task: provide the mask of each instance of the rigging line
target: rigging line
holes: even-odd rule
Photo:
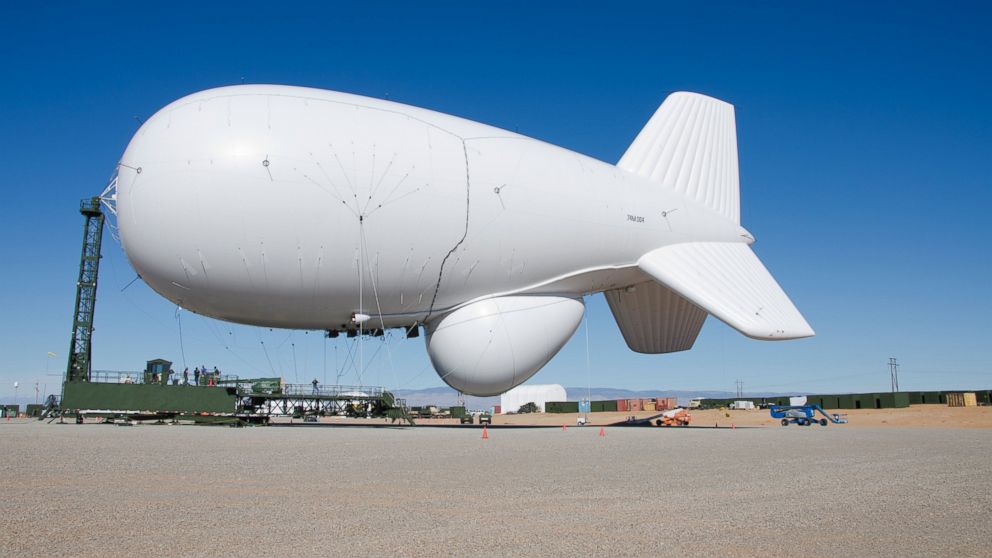
[[[330,177],[327,172],[323,167],[321,163],[315,159],[313,159],[314,163],[320,170],[324,177],[334,190],[338,197],[344,204],[344,199],[337,185]]]
[[[291,343],[293,360],[294,368],[294,382],[298,384],[299,383],[297,367],[297,361],[295,347],[295,343]]]
[[[387,200],[380,204],[379,204],[369,212],[368,212],[367,216],[370,216],[374,214],[380,209],[405,198],[420,191],[421,187],[418,187],[414,189],[401,195],[396,198],[391,200]]]
[[[371,205],[373,199],[376,193],[384,181],[388,174],[395,160],[396,155],[394,154],[393,158],[389,162],[384,170],[382,175],[379,180],[372,189],[369,195],[369,198],[363,210],[363,212],[367,211],[369,205]],[[406,178],[410,174],[408,173],[400,182]],[[374,180],[374,172],[372,177]],[[395,188],[392,190],[395,191]]]
[[[120,289],[120,292],[123,292],[142,277],[139,277],[141,276],[136,274],[135,278],[128,282],[124,287]]]
[[[356,202],[355,210],[359,209],[357,203],[357,192],[354,186],[351,182],[347,172],[344,167],[342,162],[336,151],[331,146],[333,154],[340,168],[348,186],[351,191]]]
[[[334,193],[327,189],[324,185],[320,183],[307,173],[302,171],[300,174],[308,181],[319,189],[323,191],[327,194],[334,199],[343,203],[346,203],[345,200],[335,193]]]
[[[392,188],[387,195],[382,198],[384,201],[377,205],[380,207],[384,204],[392,200],[389,200],[399,187],[409,178],[410,174],[408,171],[404,176],[400,178],[398,182]],[[372,196],[370,196],[368,201],[363,210],[367,212],[368,208],[372,205]],[[378,190],[378,184],[375,191]]]
[[[181,308],[177,305],[175,314],[178,323],[179,339],[181,354],[183,361],[183,365],[185,369],[187,366],[184,348],[182,327],[181,318]]]
[[[123,297],[127,302],[140,312],[144,314],[153,320],[157,324],[165,330],[170,330],[171,326],[165,322],[159,317],[146,310],[137,304],[129,295],[125,293]]]
[[[326,384],[327,370],[327,353],[326,349],[327,343],[327,338],[325,335],[323,338],[323,358],[322,379],[324,384]]]
[[[411,384],[415,380],[428,371],[432,367],[429,361],[422,369],[409,379],[403,384],[399,385],[395,388],[397,390],[402,389]]]
[[[369,194],[367,199],[362,206],[361,213],[365,215],[368,205],[371,201],[374,190],[373,183],[375,179],[376,149],[376,145],[373,141],[372,147],[371,162],[371,167],[369,175]],[[362,205],[362,200],[358,200],[356,205]],[[355,155],[354,150],[352,155]],[[357,162],[356,167],[357,169]]]
[[[591,400],[591,369],[590,346],[589,336],[588,317],[588,308],[586,311],[584,318],[584,323],[586,348],[586,361],[587,383],[587,400]]]
[[[313,184],[319,188],[333,198],[341,202],[350,211],[355,215],[358,216],[358,213],[350,206],[349,206],[345,200],[334,194],[329,191],[307,174],[302,175]]]
[[[457,250],[466,239],[469,228],[470,204],[470,195],[471,189],[469,161],[467,151],[467,146],[465,140],[460,138],[462,143],[465,164],[466,182],[466,202],[465,227],[461,239],[451,248],[442,261],[440,267],[437,282],[429,309],[424,319],[425,324],[433,313],[443,276],[445,264],[453,253]]]
[[[209,319],[203,318],[204,322],[207,324],[208,328],[214,336],[218,343],[222,346],[236,358],[245,364],[250,368],[260,373],[264,374],[264,371],[254,365],[233,351],[223,340],[219,333],[218,333]]]
[[[260,340],[260,343],[263,349],[263,351],[270,367],[271,373],[272,371],[273,376],[277,376],[273,365],[264,343],[264,341]]]
[[[355,360],[354,356],[357,351],[354,350],[356,343],[346,343],[347,351],[344,362],[341,363],[341,367],[337,370],[336,384],[340,384],[340,379],[345,375],[345,371],[351,369],[355,368]],[[349,369],[349,363],[351,366]]]
[[[366,364],[366,366],[370,366],[371,364],[375,362],[375,359],[381,351],[384,345],[385,344],[381,344],[372,354]]]
[[[364,314],[364,302],[363,298],[364,290],[364,274],[365,270],[363,264],[365,256],[364,231],[364,219],[360,215],[359,219],[360,239],[360,250],[358,267],[359,275],[359,304],[358,313]],[[364,352],[364,324],[356,320],[358,327],[359,365],[358,374],[359,385],[362,385],[362,377],[365,369]]]
[[[279,344],[276,348],[276,350],[280,350],[285,343],[290,340],[290,339],[296,331],[290,330],[285,338]]]
[[[387,348],[387,356],[390,369],[391,377],[391,385],[395,385],[397,381],[396,373],[396,369],[394,363],[391,352],[391,348],[387,345],[392,342],[391,338],[386,340]],[[386,334],[387,337],[393,336],[391,332]]]
[[[368,268],[372,287],[381,328],[384,334],[384,344],[386,348],[391,372],[392,372],[395,380],[395,369],[393,366],[393,362],[388,338],[391,337],[385,335],[386,328],[381,308],[380,300],[377,289],[376,274],[372,272],[371,264],[368,261],[367,252],[365,262]],[[367,244],[364,228],[360,231],[363,235],[362,242]]]

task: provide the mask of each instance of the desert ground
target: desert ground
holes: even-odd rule
[[[949,407],[945,405],[915,405],[907,408],[891,409],[827,410],[827,413],[845,415],[849,422],[845,425],[828,425],[843,428],[882,427],[967,428],[992,428],[992,406],[974,407]],[[712,410],[690,411],[692,426],[719,427],[781,427],[780,420],[771,418],[768,410]],[[492,422],[497,425],[562,425],[575,426],[580,415],[575,413],[567,414],[541,413],[516,415],[496,415]],[[654,410],[645,412],[588,413],[589,424],[594,426],[607,425],[625,421],[629,417],[644,418],[658,415]],[[418,419],[416,423],[425,425],[458,424],[458,420],[442,419]]]
[[[6,506],[0,517],[0,556],[215,556],[258,555],[529,556],[621,555],[762,556],[785,553],[808,556],[987,556],[992,554],[992,429],[973,427],[989,419],[985,409],[935,409],[901,418],[929,425],[902,426],[891,418],[900,412],[851,411],[851,426],[783,427],[764,421],[768,412],[742,411],[730,415],[737,428],[724,427],[725,416],[697,412],[693,428],[602,427],[560,429],[558,415],[544,428],[494,425],[483,440],[480,427],[408,427],[383,424],[308,424],[245,428],[157,425],[51,424],[25,419],[0,423],[4,463],[0,484]],[[720,421],[720,429],[705,426],[711,419]]]

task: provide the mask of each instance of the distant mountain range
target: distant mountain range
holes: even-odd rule
[[[600,387],[593,388],[575,387],[565,387],[568,401],[576,401],[587,398],[591,400],[609,400],[666,397],[676,397],[681,405],[686,405],[690,399],[697,397],[718,398],[730,398],[735,396],[735,392],[723,391],[689,390],[634,390]],[[435,387],[433,388],[392,390],[396,397],[405,399],[408,406],[436,405],[442,407],[459,405],[459,394],[450,387]],[[463,399],[465,406],[471,409],[485,409],[500,404],[500,397],[478,397],[465,395]],[[760,393],[745,393],[743,397],[768,397],[794,395],[789,393],[776,393],[762,392]]]

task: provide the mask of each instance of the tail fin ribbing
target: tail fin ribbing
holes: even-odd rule
[[[696,93],[677,92],[668,96],[635,139],[618,163],[618,167],[662,184],[679,192],[736,222],[740,223],[739,178],[735,116],[734,107],[728,103]]]

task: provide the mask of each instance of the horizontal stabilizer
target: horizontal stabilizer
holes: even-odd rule
[[[627,345],[636,352],[651,354],[667,353],[687,350],[692,347],[707,316],[706,312],[677,294],[670,289],[653,281],[648,281],[632,287],[611,290],[604,293]]]
[[[791,339],[813,336],[814,332],[795,306],[749,247],[744,243],[691,242],[663,247],[644,255],[638,262],[639,268],[656,280],[747,336],[759,339]]]

